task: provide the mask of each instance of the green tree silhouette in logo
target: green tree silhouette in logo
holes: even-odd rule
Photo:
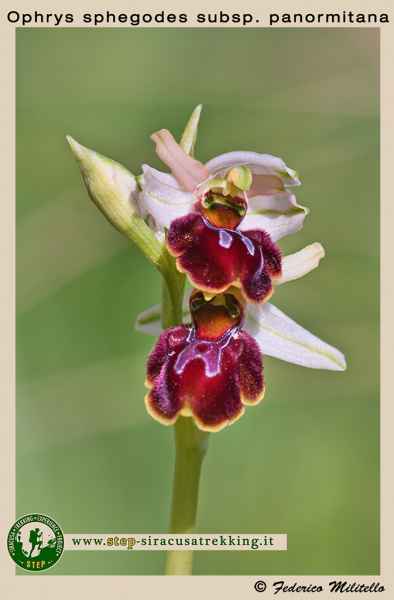
[[[15,544],[15,551],[14,560],[18,562],[24,561],[28,555],[28,553],[23,550],[23,543],[21,539],[21,533],[19,532],[16,537]]]

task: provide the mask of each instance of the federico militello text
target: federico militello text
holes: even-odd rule
[[[384,592],[385,590],[384,586],[378,582],[374,582],[368,584],[356,582],[351,582],[344,580],[334,580],[328,583],[329,591],[333,593],[342,593],[351,592],[355,593],[360,592]],[[281,592],[294,592],[298,593],[319,592],[326,591],[322,585],[317,585],[313,584],[303,585],[296,582],[289,584],[283,580],[272,583],[274,594]]]

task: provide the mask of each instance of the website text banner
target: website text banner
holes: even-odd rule
[[[164,534],[142,533],[118,533],[114,534],[90,533],[86,534],[78,533],[69,533],[64,535],[65,550],[136,550],[145,551],[182,550],[237,551],[265,551],[270,550],[283,551],[287,550],[287,534],[276,534],[266,533],[254,534],[230,533],[220,534]]]

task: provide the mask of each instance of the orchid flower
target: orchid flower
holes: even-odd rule
[[[199,428],[205,431],[217,431],[239,419],[244,412],[244,405],[256,404],[262,399],[264,392],[263,367],[261,352],[255,340],[242,329],[244,317],[242,303],[237,297],[237,290],[217,296],[207,301],[202,292],[194,290],[190,298],[190,310],[192,318],[192,325],[181,325],[164,330],[149,357],[147,368],[147,385],[150,389],[145,399],[148,412],[158,421],[168,425],[174,423],[179,415],[192,417]]]
[[[152,135],[158,155],[172,171],[173,176],[156,171],[144,164],[143,168],[144,176],[140,184],[142,189],[139,202],[141,211],[159,231],[164,227],[168,227],[167,248],[175,258],[178,270],[185,273],[193,285],[209,293],[221,293],[233,285],[239,286],[246,299],[255,302],[266,301],[273,292],[272,281],[281,276],[281,253],[274,241],[287,234],[298,230],[302,225],[307,210],[299,205],[288,187],[300,184],[295,172],[280,159],[270,155],[251,152],[233,152],[221,155],[204,165],[187,154],[166,129]]]

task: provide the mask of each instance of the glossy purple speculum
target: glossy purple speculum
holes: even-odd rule
[[[239,327],[233,327],[217,340],[210,340],[203,341],[197,337],[195,328],[192,326],[187,339],[187,344],[178,356],[174,366],[175,371],[179,376],[183,373],[186,367],[191,361],[199,359],[203,361],[205,369],[205,373],[207,377],[213,377],[218,375],[221,370],[221,359],[223,351],[233,339],[238,339],[239,335]]]

